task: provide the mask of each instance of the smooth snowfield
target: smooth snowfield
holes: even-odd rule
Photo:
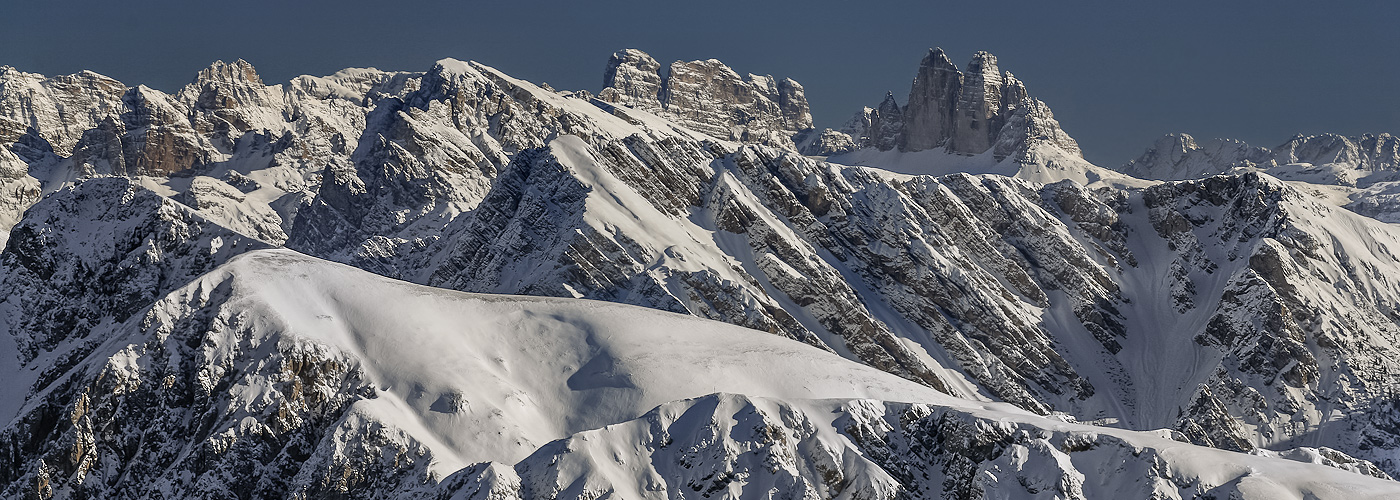
[[[253,339],[225,338],[229,342],[273,342],[279,346],[310,343],[336,351],[363,369],[380,396],[359,401],[351,411],[405,432],[431,450],[438,474],[449,473],[476,462],[515,463],[551,440],[635,419],[662,404],[719,392],[782,401],[801,407],[822,427],[831,426],[841,401],[857,399],[923,403],[952,409],[978,419],[1057,432],[1090,432],[1117,437],[1135,449],[1156,449],[1179,477],[1194,477],[1207,484],[1237,484],[1242,492],[1259,485],[1260,498],[1352,498],[1400,495],[1400,484],[1321,466],[1227,452],[1166,440],[1153,434],[1069,424],[1032,415],[1008,405],[962,400],[794,341],[722,323],[631,306],[583,300],[459,293],[405,283],[285,250],[263,250],[244,254],[173,294],[155,308],[228,289],[229,297],[220,308],[254,326]],[[1085,491],[1118,491],[1090,477]],[[204,346],[213,352],[228,347],[215,343]],[[1090,472],[1095,465],[1076,463],[1080,470]],[[829,441],[846,439],[824,431]],[[633,439],[623,431],[615,439]]]
[[[362,364],[382,397],[360,403],[373,417],[445,446],[434,450],[449,470],[478,461],[517,461],[548,441],[578,432],[632,419],[665,402],[719,392],[788,399],[863,398],[977,406],[821,350],[775,336],[722,323],[631,306],[595,301],[461,293],[409,284],[284,250],[245,253],[175,295],[231,285],[230,309],[267,320],[259,334],[281,342],[308,340],[331,347]],[[990,404],[1006,412],[1018,411],[1008,405]]]
[[[873,148],[867,148],[832,156],[825,159],[838,164],[871,167],[906,175],[925,175],[938,176],[960,173],[976,175],[993,174],[1018,178],[1039,183],[1052,183],[1067,179],[1090,187],[1109,186],[1120,188],[1148,187],[1156,182],[1133,178],[1115,171],[1096,166],[1077,156],[1051,146],[1037,145],[1031,148],[1034,160],[1024,163],[1014,157],[998,161],[991,151],[969,156],[949,153],[941,148],[906,153],[898,150],[880,151]]]

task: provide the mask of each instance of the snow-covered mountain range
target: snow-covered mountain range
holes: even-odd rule
[[[1160,139],[1139,158],[1119,167],[1121,172],[1140,178],[1169,180],[1198,178],[1225,173],[1264,172],[1351,210],[1387,222],[1400,222],[1400,139],[1387,133],[1351,137],[1329,134],[1310,136],[1299,135],[1273,149],[1251,146],[1239,140],[1215,139],[1202,147],[1188,134],[1171,134]]]
[[[762,497],[767,498],[1346,498],[1400,495],[1400,407],[1395,394],[1400,324],[1400,237],[1386,204],[1399,163],[1393,136],[1297,138],[1274,150],[1169,135],[1137,161],[1114,170],[1090,164],[1048,109],[986,52],[960,70],[937,48],[918,65],[908,100],[864,109],[842,130],[816,130],[800,83],[734,71],[716,60],[662,64],[630,48],[608,60],[602,91],[560,91],[522,81],[479,63],[444,59],[423,73],[355,69],[267,86],[248,62],[216,62],[174,95],[89,73],[50,78],[0,67],[0,380],[0,496],[19,498],[600,498]]]

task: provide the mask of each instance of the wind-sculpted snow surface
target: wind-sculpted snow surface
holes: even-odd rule
[[[1349,476],[1353,473],[1321,468],[1322,460],[1307,464],[1287,463],[1277,458],[1253,457],[1186,445],[1161,436],[1103,429],[964,408],[867,400],[775,400],[727,393],[665,404],[636,420],[578,434],[550,443],[511,468],[496,464],[478,464],[449,477],[440,488],[453,492],[452,499],[623,498],[1029,498],[1082,499],[1105,498],[1313,498],[1380,497],[1390,493],[1394,482]],[[1320,457],[1318,450],[1302,450],[1298,456]],[[1347,464],[1331,462],[1336,469],[1348,469]]]
[[[30,395],[18,416],[1,434],[5,497],[78,498],[326,498],[444,497],[481,490],[526,498],[591,498],[611,492],[624,498],[759,495],[959,498],[1007,494],[1069,498],[1159,492],[1164,499],[1223,493],[1314,495],[1318,498],[1395,493],[1400,485],[1336,468],[1204,449],[1144,434],[1060,423],[1005,406],[961,400],[795,342],[724,324],[628,306],[561,299],[471,295],[411,285],[283,250],[247,253],[167,295],[127,322],[105,324],[107,342],[50,388]],[[509,469],[477,462],[517,464]]]

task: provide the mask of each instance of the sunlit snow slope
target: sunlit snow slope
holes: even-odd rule
[[[982,494],[1005,498],[1226,494],[1236,491],[1266,497],[1340,498],[1400,493],[1400,485],[1335,468],[1213,450],[1166,439],[1171,433],[1148,434],[1061,423],[1003,405],[965,401],[801,343],[716,322],[624,305],[581,300],[469,294],[412,285],[284,250],[257,250],[236,257],[104,334],[110,339],[41,395],[33,395],[4,435],[6,496],[197,497],[302,495],[351,497],[485,495],[526,498],[685,497],[722,491],[737,496],[788,494],[882,498]],[[50,435],[35,450],[32,435]]]

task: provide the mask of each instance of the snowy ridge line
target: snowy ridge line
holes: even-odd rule
[[[281,247],[404,281],[467,292],[593,299],[718,320],[762,342],[791,340],[865,366],[923,397],[867,399],[953,406],[1001,401],[1028,414],[1142,430],[1166,429],[1195,445],[1319,463],[1378,477],[1400,473],[1400,415],[1393,391],[1400,332],[1399,238],[1393,226],[1356,215],[1351,190],[1387,193],[1384,141],[1300,139],[1294,156],[1335,160],[1328,170],[1378,181],[1364,188],[1242,169],[1183,182],[1139,179],[1085,162],[1043,103],[1023,96],[987,53],[961,71],[932,52],[919,71],[920,109],[882,106],[881,116],[924,116],[914,129],[948,131],[890,147],[849,148],[806,157],[808,142],[782,143],[795,116],[793,86],[700,61],[693,71],[731,74],[747,87],[703,88],[723,106],[692,109],[668,101],[662,109],[524,82],[476,62],[444,59],[423,73],[354,69],[267,86],[247,62],[215,63],[175,95],[121,84],[91,73],[49,78],[0,69],[0,220],[10,237],[0,258],[0,372],[19,382],[0,389],[0,419],[11,425],[8,485],[39,496],[44,483],[63,496],[149,494],[120,476],[145,474],[172,488],[196,477],[255,496],[326,492],[413,490],[478,461],[494,462],[472,481],[546,481],[506,472],[546,442],[633,420],[662,405],[718,392],[776,401],[755,406],[796,415],[817,396],[677,385],[650,399],[603,359],[579,383],[619,398],[606,418],[531,403],[533,386],[482,400],[525,423],[502,431],[459,424],[465,414],[490,422],[454,384],[414,386],[432,373],[400,379],[367,330],[433,342],[431,334],[396,330],[380,304],[298,285],[231,298],[235,278],[215,279],[197,292],[183,288],[247,250]],[[993,447],[1030,461],[1030,450],[1059,449],[1086,481],[1119,473],[1077,466],[1062,442],[1007,437]],[[555,356],[587,365],[608,322]],[[942,455],[957,478],[980,466],[1009,479],[1016,467]],[[1069,472],[1045,479],[1024,478],[1038,491],[1073,491]],[[643,97],[650,77],[621,66],[613,77]],[[265,294],[326,313],[331,320],[267,306]],[[522,375],[467,355],[488,375],[516,383]],[[294,326],[331,340],[271,342]],[[983,145],[967,117],[1002,126]],[[121,354],[106,349],[139,330],[147,340]],[[150,407],[185,424],[179,428],[139,419]],[[516,319],[550,332],[557,318],[523,315]],[[875,460],[907,492],[924,487]],[[818,493],[830,481],[794,468]],[[712,457],[716,472],[740,459],[721,453]],[[707,127],[776,134],[726,136]],[[1160,467],[1143,465],[1142,477],[1168,477]],[[624,470],[667,469],[635,459]],[[1312,486],[1270,479],[1295,494]],[[866,493],[895,491],[873,478]],[[1181,486],[1178,497],[1217,494]],[[951,481],[970,497],[975,481]],[[1240,479],[1211,476],[1210,489]],[[169,454],[141,449],[174,442]],[[875,442],[851,448],[873,457]],[[632,434],[618,443],[650,443]]]
[[[137,318],[110,327],[109,343],[74,369],[69,383],[45,396],[50,405],[30,407],[0,439],[20,439],[62,400],[62,414],[40,456],[24,462],[5,494],[137,496],[279,495],[441,498],[482,490],[525,498],[588,498],[609,492],[630,498],[675,497],[683,488],[740,497],[763,492],[827,496],[871,494],[880,497],[1039,491],[1069,497],[1221,494],[1311,494],[1321,498],[1395,493],[1400,486],[1330,467],[1205,449],[1148,434],[1062,423],[1006,406],[961,400],[798,343],[718,323],[634,307],[564,299],[472,295],[412,285],[283,250],[261,250],[243,254],[166,296]],[[1128,461],[1115,472],[1100,469],[1108,456]],[[519,461],[513,469],[467,464],[488,461]],[[165,443],[156,448],[124,445],[158,437]],[[192,428],[180,424],[186,419],[205,423]]]

